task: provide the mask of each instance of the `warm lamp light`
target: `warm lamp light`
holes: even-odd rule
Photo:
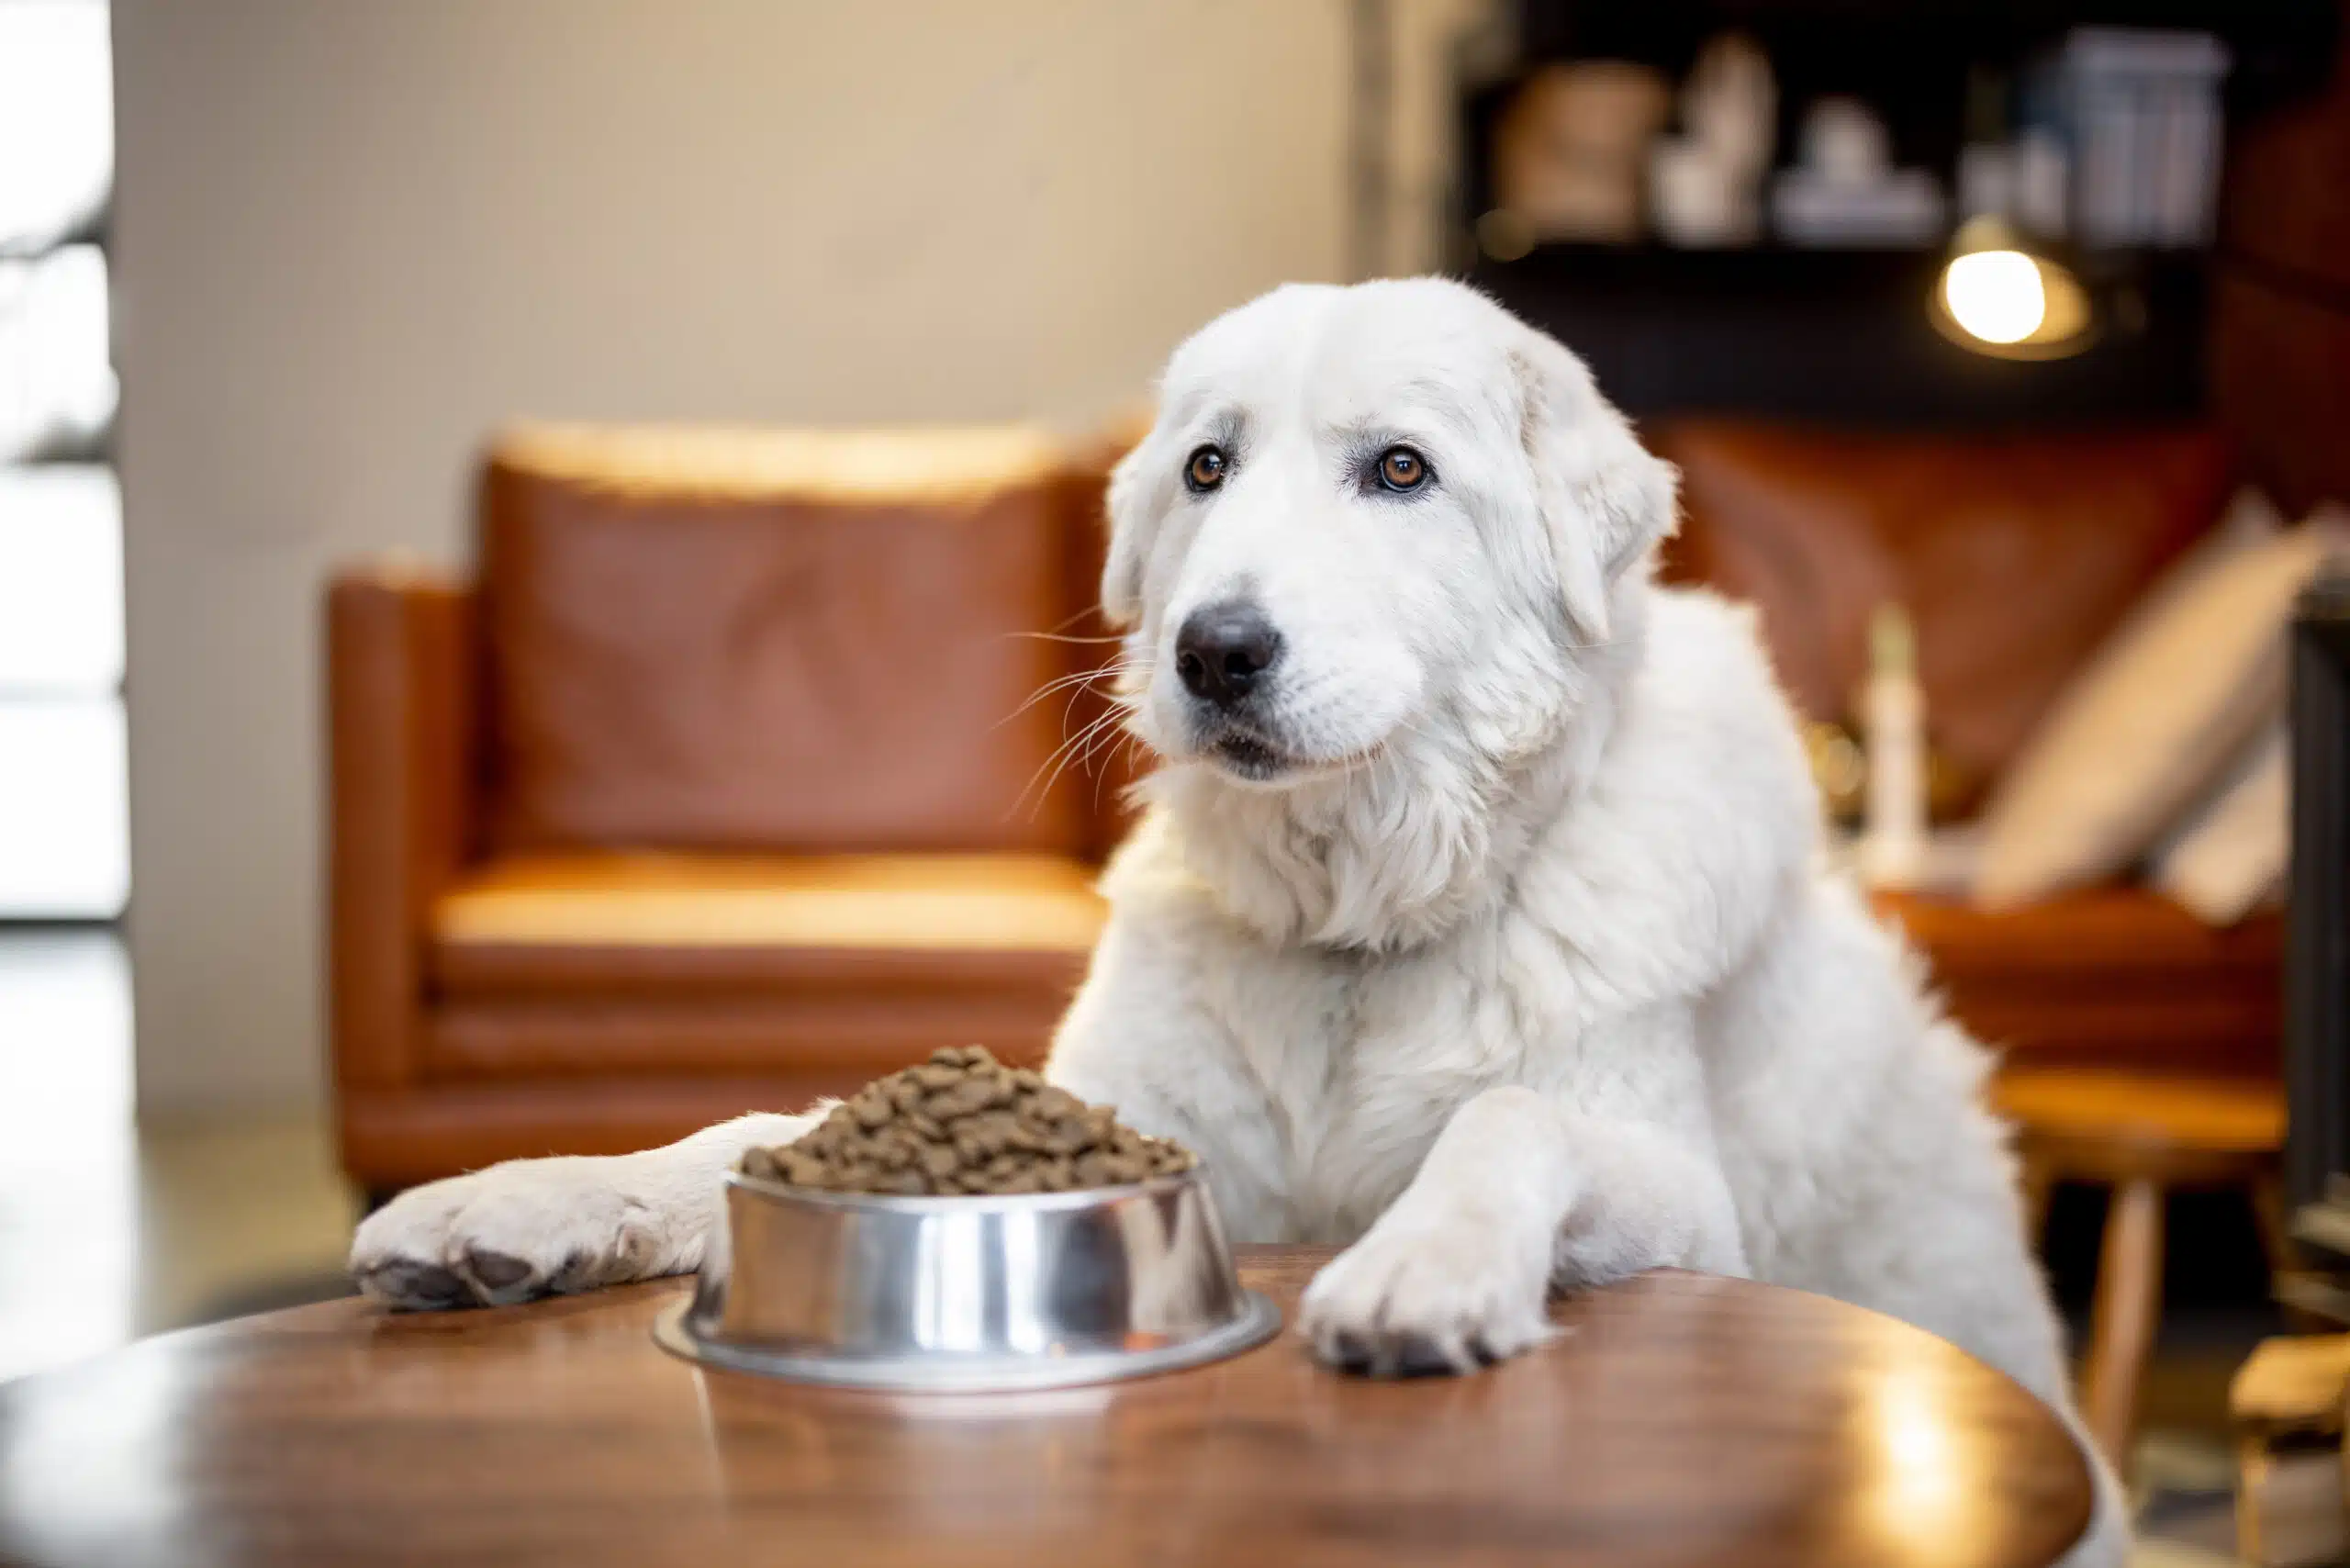
[[[1973,336],[1988,343],[2009,344],[2026,341],[2044,324],[2047,312],[2046,292],[2037,264],[2027,254],[2013,251],[1989,251],[1954,257],[1947,265],[1942,280],[1942,301],[1959,325]]]
[[[2074,274],[2059,263],[2028,250],[2007,225],[1994,217],[1973,218],[1960,230],[1936,286],[1931,314],[1945,336],[1975,352],[2008,358],[2053,358],[2076,353],[2089,344],[2093,322],[2088,296]]]

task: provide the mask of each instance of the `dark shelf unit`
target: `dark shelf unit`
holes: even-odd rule
[[[1691,414],[1747,415],[1838,424],[1908,428],[2075,424],[2192,418],[2203,409],[2208,268],[2198,252],[2156,252],[2080,257],[2076,264],[2119,307],[2100,336],[2083,353],[2063,361],[2020,362],[1990,358],[1956,346],[1932,328],[1927,308],[1943,258],[1939,252],[1761,248],[1710,251],[1591,245],[1541,247],[1514,263],[1479,262],[1467,277],[1512,310],[1550,330],[1586,359],[1607,396],[1634,419]]]
[[[1787,144],[1806,101],[1825,93],[1855,93],[1888,111],[1897,152],[1907,161],[1943,164],[1955,151],[1970,73],[1979,67],[2012,73],[2079,26],[2197,29],[2220,37],[2233,58],[2226,89],[2231,115],[2254,114],[2322,85],[2341,21],[2333,0],[1648,0],[1636,6],[1583,0],[1519,0],[1516,28],[1524,63],[1574,58],[1616,58],[1654,64],[1678,81],[1706,39],[1727,29],[1747,32],[1770,50],[1782,86],[1781,145]]]
[[[2206,408],[2205,341],[2211,293],[2210,257],[2188,252],[2127,252],[2071,258],[2105,308],[2105,327],[2089,349],[2070,359],[2017,363],[1968,353],[1935,331],[1927,308],[1944,256],[1941,249],[1820,251],[1775,245],[1704,252],[1659,246],[1548,245],[1506,263],[1478,253],[1472,223],[1490,206],[1494,126],[1527,73],[1547,61],[1605,57],[1652,63],[1677,83],[1706,39],[1731,28],[1750,33],[1770,51],[1779,88],[1779,164],[1788,162],[1805,106],[1826,93],[1854,94],[1886,115],[1897,162],[1926,165],[1947,182],[1968,129],[1969,94],[1985,79],[2006,79],[2078,25],[2200,28],[2221,37],[2234,58],[2226,95],[2230,126],[2323,84],[2339,22],[2333,0],[1658,0],[1635,6],[1572,0],[1520,0],[1518,69],[1462,86],[1453,266],[1472,282],[1585,355],[1608,395],[1636,417],[1718,412],[1857,425],[1924,427],[2105,422],[2195,417]]]

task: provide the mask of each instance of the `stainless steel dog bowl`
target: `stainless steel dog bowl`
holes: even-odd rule
[[[713,1237],[694,1297],[660,1318],[654,1334],[664,1348],[705,1364],[829,1384],[906,1391],[1018,1391],[1110,1381],[1202,1364],[1253,1347],[1279,1329],[1279,1311],[1262,1296],[1241,1288],[1209,1189],[1196,1170],[1131,1185],[1073,1193],[998,1196],[902,1197],[819,1193],[732,1173],[724,1193],[725,1223]]]

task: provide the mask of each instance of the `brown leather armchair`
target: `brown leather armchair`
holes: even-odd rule
[[[1041,1054],[1100,924],[1091,872],[1121,831],[1118,768],[1055,767],[1055,748],[1106,711],[1077,686],[1023,710],[1031,693],[1097,664],[1100,644],[1022,634],[1101,632],[1091,616],[1107,451],[1072,452],[1017,431],[868,437],[575,430],[521,432],[493,451],[481,489],[479,577],[467,583],[380,568],[339,578],[328,602],[332,761],[332,1028],[344,1163],[378,1191],[523,1154],[623,1152],[735,1114],[845,1092],[939,1045],[978,1042],[1021,1060]],[[1840,717],[1863,671],[1868,612],[1888,597],[1911,607],[1937,743],[1982,785],[1997,776],[2067,678],[2157,573],[2218,516],[2228,477],[2219,443],[2198,431],[1975,442],[1684,423],[1652,437],[1684,469],[1687,520],[1668,569],[1758,602],[1782,678],[1809,714]],[[2041,1058],[2255,1073],[2273,1070],[2278,1028],[2279,923],[2214,932],[2143,890],[2116,885],[1999,915],[1930,898],[1891,900],[1962,1018],[1986,1040]]]
[[[2069,679],[2161,571],[2216,522],[2231,486],[2227,452],[2210,432],[2188,428],[1969,437],[1825,432],[1729,421],[1686,421],[1651,432],[1653,446],[1682,467],[1685,522],[1668,556],[1668,575],[1756,602],[1780,678],[1808,718],[1843,719],[1865,671],[1868,617],[1886,599],[1904,603],[1917,625],[1920,677],[1934,743],[1979,794],[1998,777]],[[1953,1013],[1983,1039],[2034,1061],[2256,1076],[2276,1072],[2280,1026],[2281,920],[2271,914],[2214,931],[2146,889],[2117,883],[1993,914],[1952,899],[1910,895],[1880,900],[1924,952]]]
[[[331,1026],[342,1157],[354,1180],[377,1192],[521,1155],[624,1151],[667,1140],[723,1116],[844,1092],[940,1045],[981,1043],[1013,1059],[1037,1059],[1078,979],[1102,916],[1091,876],[1118,831],[1115,783],[1055,755],[1102,706],[1076,686],[1024,708],[1031,695],[1098,662],[1097,645],[1035,635],[1087,633],[1097,573],[1102,458],[1019,430],[860,434],[538,429],[499,442],[480,487],[480,571],[468,582],[381,567],[338,578],[327,606],[331,759]]]

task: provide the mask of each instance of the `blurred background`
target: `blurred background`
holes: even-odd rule
[[[2255,1342],[2333,1298],[2287,1211],[2323,1198],[2336,1145],[2287,1154],[2288,1036],[2334,1038],[2334,1002],[2288,1006],[2288,778],[2318,754],[2287,736],[2293,625],[2349,532],[2350,90],[2333,0],[1276,0],[776,2],[0,0],[0,1378],[186,1323],[334,1291],[349,1224],[371,1197],[504,1157],[636,1148],[729,1114],[842,1091],[943,1043],[1040,1053],[1099,920],[1090,874],[1119,834],[1133,758],[1085,678],[1102,655],[1090,606],[1102,476],[1147,419],[1153,371],[1189,330],[1276,283],[1448,270],[1562,337],[1684,476],[1688,520],[1664,570],[1757,602],[1853,865],[1922,947],[1959,1016],[2009,1054],[1999,1093],[2024,1127],[2031,1200],[2082,1340],[2099,1437],[2136,1461],[2182,1551],[2230,1550],[2226,1381]]]

